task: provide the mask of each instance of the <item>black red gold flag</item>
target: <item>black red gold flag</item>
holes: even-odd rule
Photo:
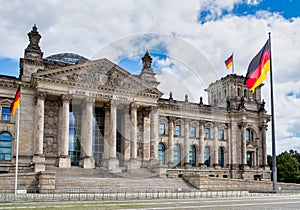
[[[254,92],[256,87],[258,87],[266,78],[267,74],[270,70],[270,49],[271,51],[270,45],[270,41],[268,40],[263,47],[258,53],[252,60],[249,65],[248,68],[246,76],[245,81],[246,86],[250,89],[253,94]]]
[[[21,95],[20,86],[18,87],[20,88],[18,88],[16,93],[15,96],[13,103],[11,105],[10,109],[10,113],[11,117],[14,115],[19,106],[20,102]]]
[[[226,61],[225,59],[225,64],[227,69],[229,69],[233,64],[233,53]]]

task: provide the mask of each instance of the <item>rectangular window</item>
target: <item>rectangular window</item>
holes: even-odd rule
[[[206,139],[210,139],[210,128],[206,128],[205,131],[205,135]]]
[[[247,152],[247,165],[250,167],[252,167],[253,163],[253,152]]]
[[[177,136],[181,136],[181,125],[176,125],[175,128],[175,135]]]
[[[219,140],[224,140],[225,138],[224,134],[224,130],[220,129],[219,132]]]
[[[10,108],[8,107],[2,107],[2,115],[1,120],[4,121],[10,121]]]
[[[253,141],[253,131],[249,130],[251,129],[246,129],[246,141]]]
[[[191,137],[195,138],[196,136],[196,127],[195,126],[191,126],[190,131],[190,137]]]
[[[160,135],[165,135],[165,124],[164,123],[160,123],[159,126],[160,131]]]

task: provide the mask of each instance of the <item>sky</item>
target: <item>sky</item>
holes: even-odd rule
[[[262,47],[268,38],[268,33],[271,32],[272,56],[274,84],[275,130],[277,153],[292,149],[300,151],[300,113],[298,109],[300,102],[300,77],[298,71],[300,67],[300,0],[171,0],[113,0],[109,1],[99,0],[67,0],[44,0],[39,2],[32,0],[1,0],[0,9],[0,74],[18,76],[19,70],[19,59],[24,56],[24,50],[28,44],[27,34],[35,23],[42,37],[40,45],[45,57],[58,53],[69,52],[76,53],[92,60],[105,57],[118,64],[133,74],[138,74],[142,66],[140,59],[148,48],[153,58],[153,67],[157,74],[157,78],[161,83],[158,88],[164,93],[164,97],[168,97],[168,93],[172,90],[175,100],[183,100],[186,93],[189,97],[189,101],[198,102],[201,95],[207,104],[205,88],[212,82],[225,76],[231,72],[225,68],[224,61],[234,52],[234,72],[239,75],[245,75],[250,61]],[[270,81],[268,76],[261,91],[266,103],[266,107],[270,113]],[[271,154],[271,123],[269,123],[268,136],[268,154]]]

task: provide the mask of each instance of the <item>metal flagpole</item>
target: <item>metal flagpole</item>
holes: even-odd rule
[[[232,59],[232,70],[232,74],[234,74],[234,62]],[[232,58],[233,59],[233,55],[234,53],[232,51]]]
[[[269,32],[270,53],[270,77],[271,101],[271,112],[272,130],[272,163],[273,181],[273,192],[276,192],[277,190],[277,174],[276,157],[276,150],[275,131],[275,122],[274,111],[274,107],[273,88],[273,78],[272,71],[271,46],[271,32]]]
[[[20,118],[21,105],[20,103],[18,108],[17,112],[18,110],[17,121],[17,128],[16,143],[16,161],[15,176],[15,187],[14,192],[15,196],[17,195],[17,191],[18,177],[18,161],[19,145],[19,134]]]

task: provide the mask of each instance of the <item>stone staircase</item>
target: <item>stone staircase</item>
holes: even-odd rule
[[[94,189],[117,189],[121,188],[132,189],[165,189],[163,188],[182,189],[190,188],[192,187],[180,178],[159,178],[158,175],[146,168],[132,170],[127,172],[119,173],[110,173],[106,169],[102,168],[90,169],[85,169],[78,167],[72,167],[68,169],[54,167],[52,168],[47,168],[47,170],[56,171],[56,175],[55,186],[56,190],[87,189],[91,190]]]
[[[133,178],[105,178],[83,177],[67,177],[63,178],[61,177],[56,179],[56,189],[101,189],[105,188],[114,189],[120,188],[135,189],[165,189],[163,188],[181,189],[190,188],[190,186],[185,183],[182,179],[178,178],[173,179],[167,178],[143,178],[139,179]]]

